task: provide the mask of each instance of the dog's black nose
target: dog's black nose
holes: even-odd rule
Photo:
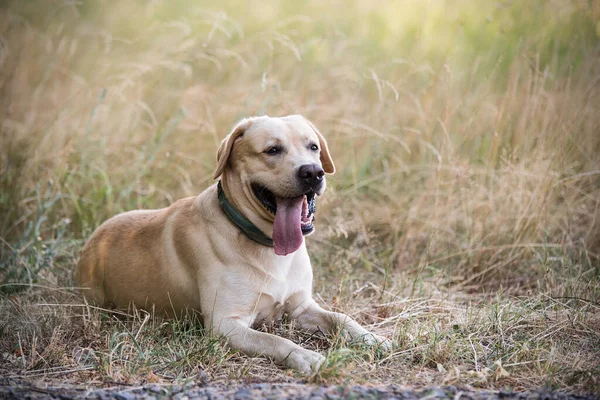
[[[298,176],[304,183],[308,185],[312,188],[316,188],[323,180],[324,176],[324,170],[317,164],[307,164],[300,167],[298,171]]]

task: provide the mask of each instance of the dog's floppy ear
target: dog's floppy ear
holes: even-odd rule
[[[304,118],[306,122],[310,125],[317,135],[319,140],[320,154],[320,159],[324,172],[328,174],[335,174],[335,166],[331,157],[326,140],[320,132],[314,125],[312,122],[305,118]]]
[[[240,121],[234,128],[231,133],[226,136],[222,141],[217,151],[217,165],[216,169],[214,173],[213,179],[217,179],[222,173],[227,163],[231,153],[233,146],[234,142],[244,134],[246,130],[252,123],[252,119],[247,118]]]

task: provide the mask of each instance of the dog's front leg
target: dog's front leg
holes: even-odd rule
[[[213,332],[225,336],[228,340],[230,346],[249,355],[270,357],[278,363],[283,364],[289,368],[293,368],[306,374],[317,371],[325,359],[321,354],[303,348],[289,340],[278,336],[254,330],[249,327],[249,321],[244,321],[237,318],[221,318],[218,323],[213,323]]]
[[[373,346],[380,346],[383,350],[388,351],[391,349],[392,345],[390,341],[365,329],[353,319],[347,315],[340,313],[325,310],[321,307],[312,299],[309,299],[294,312],[292,312],[291,317],[299,322],[301,327],[305,330],[313,332],[320,330],[327,334],[334,334],[340,330],[349,337],[350,341],[354,343],[362,343]]]

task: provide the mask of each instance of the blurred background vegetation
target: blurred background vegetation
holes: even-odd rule
[[[428,367],[432,377],[449,365],[468,372],[466,383],[479,376],[481,365],[493,368],[496,359],[511,363],[511,386],[538,385],[551,375],[553,384],[588,389],[598,375],[597,346],[600,329],[600,82],[600,3],[591,0],[463,1],[268,1],[260,2],[15,0],[0,4],[0,306],[7,310],[0,332],[9,332],[0,346],[13,352],[18,332],[36,348],[36,337],[46,344],[45,367],[80,362],[66,356],[75,342],[105,354],[97,335],[123,337],[119,323],[73,337],[59,327],[72,325],[70,312],[25,312],[24,304],[38,299],[35,285],[52,288],[73,286],[72,272],[84,240],[107,218],[127,209],[165,207],[176,199],[197,194],[211,184],[217,144],[242,116],[302,114],[312,120],[328,139],[339,172],[328,179],[328,192],[318,201],[317,232],[308,239],[316,275],[316,291],[332,307],[347,310],[377,331],[395,323],[391,333],[413,358],[394,357],[379,380],[419,378]],[[454,314],[475,304],[486,312],[464,311],[466,325],[457,325]],[[123,357],[123,370],[136,371],[130,358]],[[147,335],[148,354],[160,347]],[[185,354],[197,332],[180,345]],[[145,322],[134,326],[138,336]],[[137,366],[146,369],[146,357]]]
[[[210,183],[216,145],[238,119],[248,115],[301,113],[313,120],[329,139],[339,171],[330,181],[331,192],[322,200],[321,225],[315,246],[328,260],[326,242],[340,242],[344,248],[358,248],[358,264],[369,261],[390,270],[426,266],[444,255],[465,252],[466,258],[450,271],[464,278],[485,271],[466,249],[508,245],[514,261],[494,271],[518,280],[511,271],[527,272],[536,281],[548,268],[532,268],[531,257],[540,257],[529,244],[541,244],[543,250],[598,254],[599,78],[600,7],[592,1],[407,1],[393,2],[356,0],[333,2],[202,2],[16,1],[4,3],[0,17],[1,164],[0,229],[4,277],[24,277],[54,259],[60,245],[77,247],[107,217],[132,208],[165,206],[180,197],[197,194]],[[495,265],[499,258],[488,253],[483,264]],[[72,251],[68,264],[69,269],[78,252]],[[528,254],[514,255],[515,247]]]

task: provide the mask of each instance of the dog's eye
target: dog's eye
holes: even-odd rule
[[[312,144],[310,147],[311,150],[314,151],[318,151],[319,149],[319,148],[316,144]]]
[[[266,150],[265,153],[271,155],[276,155],[281,153],[282,152],[282,148],[277,146],[273,146]]]

